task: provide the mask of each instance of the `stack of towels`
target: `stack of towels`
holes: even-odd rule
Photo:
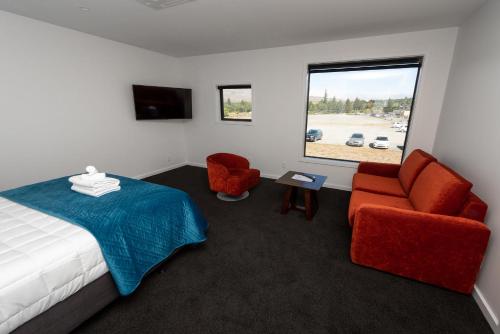
[[[114,191],[118,191],[121,189],[119,180],[114,178],[107,177],[105,173],[99,173],[94,166],[89,166],[86,168],[87,174],[76,175],[69,178],[69,182],[73,184],[71,188],[72,190],[77,192],[95,197],[99,197]]]

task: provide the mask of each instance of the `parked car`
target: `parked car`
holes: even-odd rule
[[[402,128],[400,127],[404,125],[400,122],[397,121],[393,123],[391,127],[394,128]]]
[[[372,145],[373,148],[388,149],[390,145],[390,142],[388,137],[384,136],[377,136],[375,140]]]
[[[407,132],[407,125],[402,125],[402,126],[395,131],[399,132]]]
[[[313,142],[317,141],[322,139],[323,134],[322,130],[318,129],[311,129],[307,131],[306,136],[306,141]]]
[[[346,144],[350,146],[356,146],[360,147],[364,145],[364,135],[361,133],[353,133],[349,139]]]

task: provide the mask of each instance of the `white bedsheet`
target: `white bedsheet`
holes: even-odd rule
[[[24,323],[45,311],[54,305],[70,296],[108,271],[99,246],[94,237],[84,229],[56,218],[17,204],[0,197],[0,333],[9,333]]]

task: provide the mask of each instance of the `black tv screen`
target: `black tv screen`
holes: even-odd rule
[[[137,120],[171,119],[192,119],[192,94],[191,89],[173,88],[137,85],[133,85],[133,92],[135,105],[136,117]]]

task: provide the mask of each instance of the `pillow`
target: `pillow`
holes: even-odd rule
[[[409,196],[409,199],[417,211],[447,215],[457,215],[462,208],[472,186],[472,184],[448,168],[436,162],[432,162],[421,172],[415,181]]]
[[[430,163],[437,160],[433,156],[419,149],[412,152],[405,160],[401,166],[399,173],[399,179],[402,186],[405,192],[409,194],[414,183],[416,179],[422,170]]]

